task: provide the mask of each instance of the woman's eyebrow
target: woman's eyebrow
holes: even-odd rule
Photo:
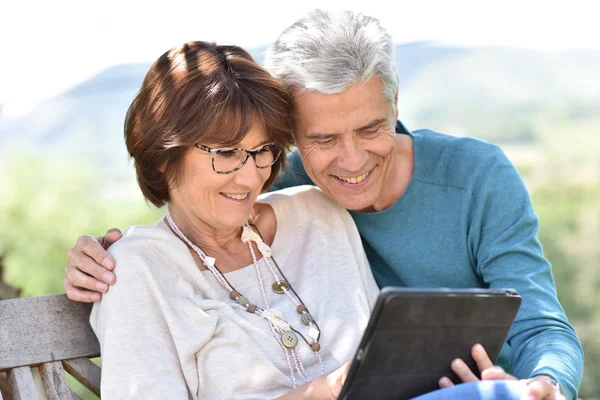
[[[263,141],[262,144],[259,145],[253,149],[249,150],[250,151],[255,151],[267,145],[271,144],[275,143],[274,142],[267,140],[265,141]]]

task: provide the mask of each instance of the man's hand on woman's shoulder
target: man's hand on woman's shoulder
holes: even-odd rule
[[[108,230],[105,236],[96,238],[90,235],[83,235],[79,237],[74,247],[68,251],[67,256],[68,263],[65,270],[66,274],[64,282],[64,288],[69,299],[80,302],[93,302],[100,301],[103,293],[107,292],[109,288],[115,281],[115,275],[112,271],[115,267],[115,263],[113,259],[106,251],[112,244],[121,238],[122,234],[119,229],[114,228]]]

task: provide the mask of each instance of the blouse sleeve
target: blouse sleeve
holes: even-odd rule
[[[198,309],[190,310],[193,305],[182,296],[176,295],[177,286],[176,279],[158,281],[156,271],[164,271],[166,259],[154,250],[153,246],[124,238],[109,249],[118,266],[115,271],[117,281],[103,297],[102,301],[94,305],[90,318],[90,323],[100,342],[102,361],[102,377],[101,393],[103,399],[195,399],[198,392],[198,374],[194,353],[210,340],[216,326],[216,318]],[[194,343],[187,345],[181,340],[187,330],[186,326],[195,326]]]

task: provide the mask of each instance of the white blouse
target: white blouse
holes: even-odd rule
[[[115,258],[117,281],[93,308],[90,321],[101,345],[102,361],[102,399],[249,399],[272,398],[293,388],[285,353],[271,331],[267,322],[229,299],[229,294],[214,278],[210,272],[199,269],[184,243],[171,232],[162,219],[155,226],[131,226],[109,252]],[[321,329],[320,351],[326,374],[353,357],[369,318],[378,290],[370,270],[357,229],[348,212],[329,199],[317,188],[305,186],[262,195],[258,200],[273,206],[277,222],[277,230],[271,247],[274,259]],[[286,321],[306,336],[309,327],[302,324],[294,303],[285,295],[278,295],[270,289],[274,280],[262,259],[258,263],[271,308],[281,311]],[[228,281],[252,303],[264,306],[255,267],[251,265],[224,275]],[[320,375],[320,363],[311,348],[300,338],[297,346],[307,377],[311,380]],[[298,387],[305,382],[297,377]]]

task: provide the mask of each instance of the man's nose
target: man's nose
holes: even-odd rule
[[[341,152],[337,158],[337,163],[339,167],[351,172],[360,172],[368,160],[368,152],[364,150],[358,141],[353,138],[342,141]]]

